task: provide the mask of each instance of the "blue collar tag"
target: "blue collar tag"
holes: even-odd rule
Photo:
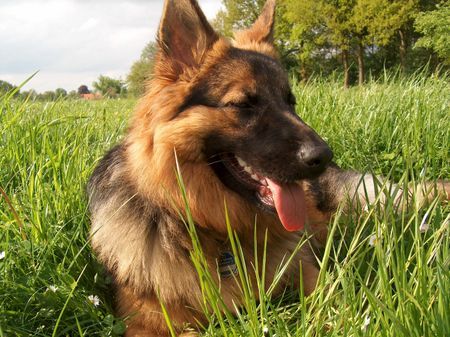
[[[220,255],[219,259],[218,264],[220,275],[220,276],[224,278],[228,278],[238,274],[238,271],[233,254],[230,252],[222,252]]]

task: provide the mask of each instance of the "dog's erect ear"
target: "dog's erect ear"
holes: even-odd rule
[[[204,54],[218,38],[218,36],[209,23],[195,0],[166,0],[164,6],[163,15],[160,24],[158,36],[158,41],[161,52],[162,62],[168,61],[178,63],[174,68],[193,67],[199,65]]]
[[[242,31],[236,32],[235,39],[238,44],[257,43],[265,42],[268,43],[273,43],[274,28],[275,18],[275,0],[267,0],[260,15],[253,25],[249,28]]]

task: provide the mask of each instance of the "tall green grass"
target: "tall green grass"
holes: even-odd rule
[[[108,288],[111,281],[97,262],[88,244],[89,218],[84,190],[87,179],[103,153],[121,138],[135,102],[131,100],[79,101],[60,101],[53,103],[22,102],[6,96],[0,99],[0,186],[5,194],[0,197],[0,336],[116,336],[123,332],[124,322],[113,316]],[[205,308],[211,321],[205,332],[206,336],[432,336],[445,336],[450,330],[450,271],[449,208],[436,202],[420,210],[413,204],[408,211],[397,214],[388,200],[386,207],[376,203],[365,212],[348,217],[338,216],[329,224],[332,234],[325,250],[320,281],[316,292],[305,299],[299,291],[289,291],[281,298],[274,298],[260,287],[253,290],[245,276],[247,270],[257,269],[263,275],[264,266],[251,266],[239,258],[239,238],[230,230],[234,253],[240,263],[239,282],[243,292],[244,306],[238,315],[221,314],[221,300],[202,263],[202,254],[199,248],[192,251],[192,258],[204,282]],[[298,114],[328,140],[334,151],[336,162],[344,167],[381,174],[403,184],[437,178],[450,179],[449,165],[450,135],[449,105],[450,89],[447,79],[417,77],[413,78],[373,82],[362,88],[341,89],[339,84],[314,81],[305,86],[294,83]],[[253,299],[249,291],[259,291],[260,301]],[[195,238],[193,222],[186,218],[186,222]]]

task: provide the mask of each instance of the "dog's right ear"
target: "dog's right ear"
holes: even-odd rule
[[[198,4],[195,0],[166,0],[164,6],[163,15],[160,24],[158,36],[158,41],[160,52],[158,63],[164,68],[161,72],[167,74],[168,71],[177,78],[183,71],[187,67],[196,67],[200,65],[204,55],[218,38],[218,36],[205,17]]]

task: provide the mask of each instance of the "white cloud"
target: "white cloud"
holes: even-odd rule
[[[98,25],[99,21],[98,19],[91,17],[86,21],[79,27],[75,29],[75,31],[80,33],[92,31]]]
[[[120,1],[116,0],[45,0],[41,1],[25,0],[6,2],[0,1],[0,78],[18,85],[36,70],[40,71],[25,88],[34,88],[39,91],[52,90],[58,87],[63,87],[68,90],[76,89],[81,83],[89,85],[101,74],[124,78],[129,70],[132,63],[137,59],[146,43],[154,39],[162,10],[163,1],[141,0]],[[213,18],[220,6],[220,0],[200,0],[199,3],[209,18]]]

